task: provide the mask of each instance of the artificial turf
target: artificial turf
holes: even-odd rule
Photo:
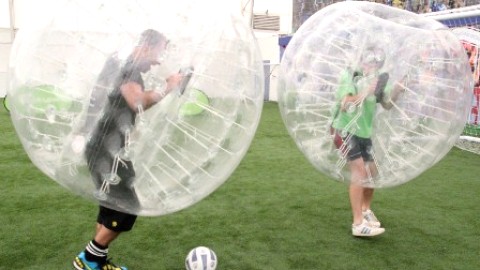
[[[314,169],[298,150],[283,125],[276,102],[266,102],[259,127],[248,153],[228,180],[210,196],[191,207],[176,213],[159,217],[140,217],[133,231],[120,236],[110,247],[110,254],[115,262],[128,266],[130,270],[159,269],[184,269],[184,258],[192,247],[203,245],[212,248],[219,258],[218,270],[289,269],[478,269],[480,262],[480,156],[454,148],[443,160],[417,178],[401,186],[377,191],[374,203],[374,210],[386,228],[386,234],[370,239],[353,238],[350,231],[351,217],[346,186],[332,180]],[[0,112],[0,168],[2,172],[0,199],[0,270],[27,269],[73,269],[71,261],[93,236],[97,209],[95,203],[76,196],[42,174],[29,160],[14,132],[8,113],[3,108]]]

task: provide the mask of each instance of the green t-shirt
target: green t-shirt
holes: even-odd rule
[[[369,80],[369,76],[364,77],[355,83],[352,73],[344,70],[341,75],[339,86],[336,93],[336,103],[333,114],[335,118],[333,119],[332,127],[339,130],[343,130],[362,138],[370,138],[372,134],[373,124],[373,119],[375,115],[377,102],[376,97],[372,94],[368,95],[350,110],[344,111],[340,110],[341,103],[344,97],[348,95],[354,95],[361,94],[363,90],[361,85],[364,84]],[[387,83],[387,87],[384,89],[385,94],[391,92],[391,85]]]

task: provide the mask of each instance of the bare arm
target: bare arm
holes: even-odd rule
[[[341,104],[341,110],[343,111],[347,111],[352,105],[356,106],[360,104],[365,98],[373,93],[377,84],[378,80],[378,78],[374,78],[376,79],[371,80],[365,85],[364,86],[363,91],[361,91],[357,94],[349,94],[343,97]]]
[[[141,85],[136,82],[128,82],[122,85],[120,88],[122,96],[124,97],[128,105],[133,111],[137,112],[140,105],[144,111],[146,110],[160,101],[176,87],[180,83],[182,76],[179,74],[175,74],[167,78],[167,86],[164,91],[142,91]]]
[[[345,96],[342,100],[340,109],[343,111],[347,111],[350,106],[359,104],[364,98],[365,100],[365,95],[359,94],[355,94],[357,95],[349,95]]]
[[[405,92],[405,89],[403,85],[405,81],[406,78],[404,77],[401,84],[397,82],[397,84],[396,82],[394,88],[392,91],[390,98],[387,100],[384,99],[380,102],[383,108],[389,110],[387,109],[391,109],[393,106],[393,104],[398,98],[401,93]]]

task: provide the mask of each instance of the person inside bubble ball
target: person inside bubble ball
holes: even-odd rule
[[[341,74],[339,86],[336,92],[336,103],[332,126],[332,131],[334,138],[334,142],[341,154],[343,159],[346,159],[351,175],[349,191],[350,202],[353,216],[352,232],[353,236],[374,236],[382,234],[385,230],[370,208],[372,202],[374,191],[370,184],[372,180],[378,173],[373,154],[371,137],[373,130],[373,124],[377,103],[381,104],[383,108],[388,109],[393,107],[393,102],[404,89],[398,83],[393,87],[389,80],[389,74],[381,71],[386,57],[384,52],[381,48],[370,46],[363,51],[360,61],[360,68],[352,70],[347,70]]]
[[[114,74],[113,89],[108,95],[103,114],[93,131],[91,137],[86,146],[85,153],[89,169],[97,189],[97,197],[101,203],[97,219],[95,236],[86,246],[86,248],[75,257],[73,264],[76,269],[126,270],[126,267],[118,267],[107,259],[109,245],[123,232],[131,230],[136,220],[136,215],[115,210],[113,206],[124,207],[135,211],[140,205],[133,186],[135,172],[131,161],[125,155],[129,145],[130,132],[135,124],[135,118],[138,113],[149,108],[160,101],[180,84],[182,78],[182,74],[174,74],[167,78],[165,90],[161,91],[145,91],[144,82],[141,75],[149,70],[154,65],[159,64],[159,58],[165,50],[168,42],[165,36],[155,30],[149,29],[142,32],[136,46],[117,72],[109,72],[101,71],[97,81],[105,81],[101,74]],[[113,66],[107,63],[104,68]]]

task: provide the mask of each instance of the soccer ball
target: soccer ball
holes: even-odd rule
[[[188,254],[185,261],[185,265],[187,270],[215,270],[217,265],[217,257],[214,251],[208,248],[209,247],[200,246],[191,250]]]

